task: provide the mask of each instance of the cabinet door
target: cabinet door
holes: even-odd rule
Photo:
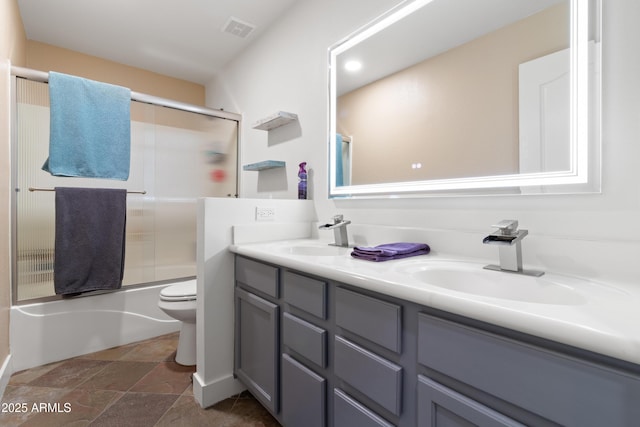
[[[278,410],[278,354],[279,350],[278,341],[278,326],[279,306],[236,287],[236,344],[235,365],[236,375],[263,404],[275,414]]]
[[[402,321],[402,307],[395,304],[338,287],[336,291],[335,313],[336,325],[399,354],[401,353]]]
[[[349,396],[343,391],[339,389],[334,389],[334,427],[392,427],[394,426],[357,401]]]
[[[485,427],[524,427],[524,425],[442,385],[426,377],[419,375],[418,380],[418,427],[470,427],[474,426]]]
[[[614,369],[524,343],[492,333],[425,314],[419,314],[418,325],[418,362],[424,366],[560,425],[573,427],[638,426],[640,414],[640,376]]]
[[[282,280],[284,296],[283,297],[285,302],[289,304],[321,319],[326,319],[327,309],[327,282],[320,280],[311,278],[294,273],[290,271],[285,271]]]
[[[334,340],[334,372],[336,376],[381,406],[395,415],[400,416],[402,407],[402,382],[403,368],[337,335]]]
[[[282,319],[282,343],[290,349],[314,363],[319,367],[324,368],[327,366],[327,331],[289,313],[285,312]]]
[[[326,408],[326,380],[298,362],[288,355],[282,354],[282,415],[285,427],[323,427],[327,424],[325,420]]]
[[[279,297],[278,279],[279,269],[273,266],[249,259],[237,256],[235,263],[235,275],[236,281],[249,286],[272,297],[277,298]]]

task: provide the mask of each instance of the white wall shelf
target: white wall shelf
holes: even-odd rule
[[[286,163],[283,161],[268,160],[255,163],[244,165],[243,168],[244,171],[259,171],[268,169],[279,168],[285,167]]]
[[[253,129],[264,130],[268,131],[280,127],[297,120],[298,118],[297,114],[280,111],[269,116],[254,123],[253,125]]]

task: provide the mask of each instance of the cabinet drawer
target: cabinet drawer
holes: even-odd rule
[[[442,385],[426,377],[419,375],[418,380],[418,427],[463,426],[522,427],[526,427],[520,423]]]
[[[319,318],[326,319],[326,289],[327,283],[323,281],[311,278],[287,271],[283,273],[283,297],[286,302]]]
[[[235,272],[236,281],[240,282],[266,294],[275,298],[279,298],[278,287],[278,268],[242,257],[236,257]]]
[[[359,335],[371,341],[397,353],[401,352],[401,306],[367,296],[341,288],[336,288],[336,325]]]
[[[334,389],[334,427],[394,427],[389,423],[355,400],[339,389]]]
[[[326,409],[326,380],[301,364],[288,355],[283,353],[282,358],[282,412],[284,425],[289,426],[322,427],[326,425],[325,417]]]
[[[396,415],[400,415],[401,407],[402,367],[395,364],[341,337],[336,335],[334,353],[334,371],[336,375],[387,410]]]
[[[421,364],[562,425],[579,426],[629,425],[629,420],[640,420],[640,406],[623,402],[640,402],[640,378],[626,373],[495,335],[488,332],[454,323],[425,314],[420,314],[418,324],[418,360]]]
[[[283,318],[283,343],[291,349],[321,367],[326,367],[326,355],[327,331],[301,319],[289,313],[284,313]]]

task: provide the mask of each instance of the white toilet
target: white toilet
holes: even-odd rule
[[[178,364],[188,366],[196,365],[196,280],[190,280],[166,287],[161,290],[158,304],[160,309],[173,318],[182,322],[178,345],[175,360]]]

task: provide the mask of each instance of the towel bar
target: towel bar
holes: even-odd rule
[[[56,190],[52,188],[44,188],[30,187],[27,189],[31,192],[38,191],[45,191],[52,192]],[[127,193],[130,194],[145,194],[147,193],[146,190],[138,191],[128,191],[127,189]],[[19,189],[16,190],[19,191]]]

